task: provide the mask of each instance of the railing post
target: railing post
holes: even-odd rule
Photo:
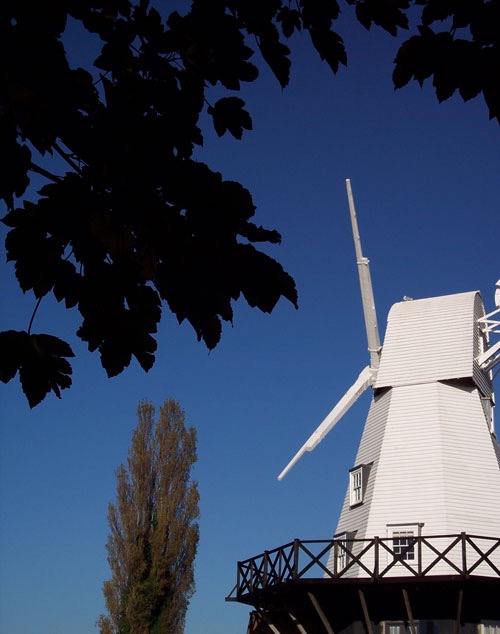
[[[421,575],[422,571],[422,538],[420,535],[416,538],[417,540],[417,545],[418,571],[418,575]]]
[[[462,553],[462,566],[463,576],[466,577],[467,575],[467,569],[466,548],[466,533],[462,531],[461,535]]]
[[[374,579],[378,579],[379,575],[379,563],[380,543],[380,539],[377,535],[374,538],[374,572],[373,570]]]
[[[263,581],[263,588],[267,587],[268,577],[268,570],[269,554],[268,556],[269,551],[265,550],[267,551],[264,551],[264,560]]]
[[[294,546],[293,567],[293,578],[294,580],[298,578],[299,564],[299,550],[300,540],[298,539],[294,539]]]

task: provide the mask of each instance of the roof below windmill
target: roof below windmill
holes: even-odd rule
[[[477,320],[485,313],[480,293],[476,291],[464,293],[396,303],[389,312],[387,329],[375,388],[390,387],[456,379],[473,379],[484,394],[491,394],[491,386],[487,373],[480,370],[475,359],[481,351],[484,342]]]

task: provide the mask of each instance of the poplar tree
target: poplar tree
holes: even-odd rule
[[[126,466],[122,464],[117,471],[117,495],[115,503],[109,503],[108,520],[110,531],[106,547],[112,575],[110,579],[104,582],[103,589],[108,615],[100,615],[97,624],[101,634],[183,634],[187,606],[194,590],[194,565],[199,533],[197,520],[199,516],[197,483],[191,480],[190,471],[196,459],[196,433],[193,427],[185,428],[184,412],[176,401],[169,399],[161,406],[159,418],[155,424],[155,407],[149,402],[141,402],[137,409],[138,423],[133,435]]]

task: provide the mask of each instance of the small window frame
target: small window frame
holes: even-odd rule
[[[412,634],[412,629],[409,623],[402,621],[384,621],[383,624],[383,630],[384,634]],[[419,621],[415,621],[414,625],[416,634],[420,634],[420,630],[421,630]]]
[[[351,559],[350,554],[355,533],[351,531],[346,531],[335,536],[334,554],[335,558],[335,566],[334,571],[337,573],[341,573],[348,565]]]
[[[399,560],[409,563],[414,563],[415,559],[415,534],[414,530],[406,530],[392,531],[392,548],[394,555],[398,557]]]
[[[401,524],[387,524],[387,536],[389,539],[390,552],[388,552],[388,556],[389,560],[396,560],[396,565],[400,565],[413,566],[418,564],[418,543],[416,538],[420,537],[423,523],[403,523]],[[410,538],[414,538],[413,544],[409,544]],[[409,540],[405,545],[404,540]],[[397,545],[394,541],[398,540]]]
[[[360,505],[364,502],[365,498],[366,487],[371,466],[371,464],[361,464],[349,470],[349,502],[350,508],[356,507]]]

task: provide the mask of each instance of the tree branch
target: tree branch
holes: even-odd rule
[[[53,147],[60,156],[74,169],[77,174],[82,175],[81,168],[71,159],[69,154],[63,151],[61,147],[56,143],[54,143]]]
[[[29,336],[31,329],[32,325],[37,311],[43,298],[44,297],[40,297],[38,300],[36,305],[33,311],[29,324],[27,332]]]
[[[35,172],[41,175],[54,182],[61,182],[62,178],[49,172],[48,171],[32,162],[30,164],[30,170]]]

